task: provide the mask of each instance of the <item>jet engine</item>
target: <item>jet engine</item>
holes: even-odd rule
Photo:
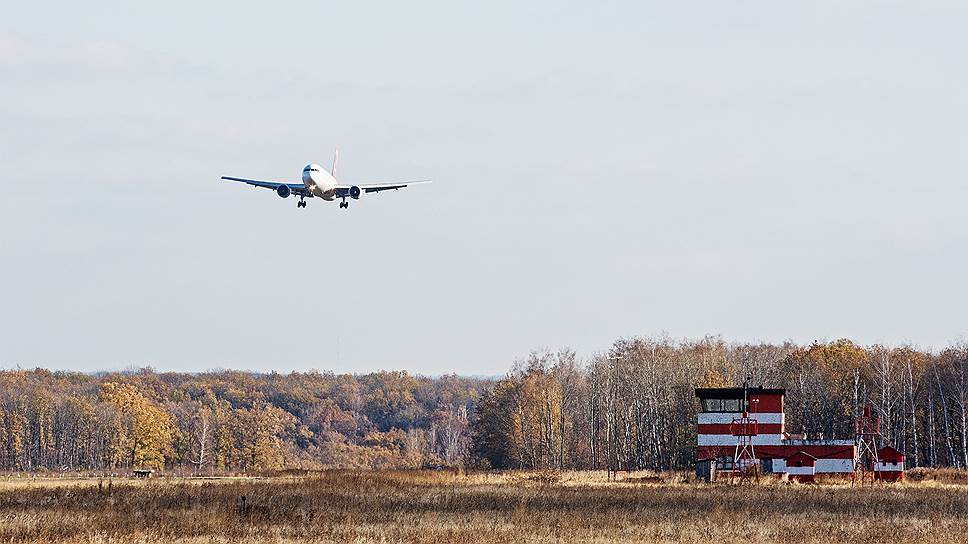
[[[278,196],[282,198],[286,198],[290,196],[292,191],[288,185],[282,185],[278,186],[276,190]]]
[[[362,191],[360,187],[356,186],[352,186],[349,190],[349,196],[354,199],[359,199],[362,193]]]

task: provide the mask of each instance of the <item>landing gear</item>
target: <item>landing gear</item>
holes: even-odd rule
[[[299,200],[301,201],[297,202],[297,208],[305,208],[307,204],[304,200]]]
[[[349,203],[345,201],[345,198],[339,205],[341,209],[346,208],[348,208]]]

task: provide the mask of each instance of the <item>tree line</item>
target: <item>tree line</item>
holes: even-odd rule
[[[357,376],[326,373],[258,374],[233,371],[198,373],[157,373],[150,369],[94,375],[38,369],[0,371],[0,471],[110,471],[135,467],[176,469],[193,473],[261,472],[286,469],[353,468],[414,468],[466,464],[470,449],[470,416],[489,381],[448,375],[432,379],[399,372],[382,372]]]
[[[690,468],[695,456],[697,403],[693,388],[743,385],[786,388],[786,431],[814,438],[852,438],[854,418],[869,404],[882,421],[882,441],[906,453],[908,466],[947,466],[968,468],[968,429],[965,380],[968,346],[957,346],[935,353],[908,347],[860,346],[846,339],[803,346],[792,344],[735,344],[716,338],[680,341],[663,338],[618,339],[609,350],[582,361],[571,349],[535,351],[514,364],[512,370],[500,380],[451,375],[431,378],[396,371],[357,375],[316,372],[283,374],[222,371],[199,373],[159,373],[147,368],[130,372],[89,374],[43,370],[0,371],[0,471],[108,471],[142,467],[201,473],[259,472],[286,469],[362,468],[419,468],[467,465],[492,468],[658,470]]]
[[[537,351],[518,363],[510,374],[484,393],[475,420],[474,454],[494,466],[505,467],[640,470],[686,469],[694,462],[698,403],[693,390],[698,387],[758,386],[785,389],[786,432],[812,438],[854,439],[854,421],[867,405],[881,420],[881,444],[890,444],[905,453],[907,466],[945,466],[968,468],[968,423],[966,419],[966,370],[968,366],[968,346],[957,346],[933,353],[909,347],[859,346],[847,339],[802,346],[791,344],[729,344],[717,338],[678,342],[667,339],[634,338],[618,340],[611,349],[580,365],[573,351]]]

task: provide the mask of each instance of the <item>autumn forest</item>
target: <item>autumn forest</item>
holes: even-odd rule
[[[908,466],[968,466],[967,392],[968,346],[928,352],[908,347],[860,346],[846,340],[802,346],[791,344],[731,344],[714,337],[691,342],[649,338],[619,339],[608,351],[581,361],[572,350],[536,351],[514,363],[507,375],[498,379],[414,376],[400,370],[352,376],[324,372],[259,374],[243,372],[163,373],[148,368],[116,373],[89,374],[43,370],[0,371],[0,471],[118,471],[140,466],[187,474],[261,473],[284,470],[340,468],[432,468],[445,467],[664,470],[690,468],[694,456],[696,410],[695,387],[750,385],[786,388],[786,431],[816,437],[851,438],[854,416],[870,404],[884,422],[884,440],[907,454]]]

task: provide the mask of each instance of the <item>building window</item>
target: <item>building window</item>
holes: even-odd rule
[[[743,404],[742,399],[720,399],[706,398],[701,401],[703,412],[719,412],[738,413],[743,411],[742,406]]]

